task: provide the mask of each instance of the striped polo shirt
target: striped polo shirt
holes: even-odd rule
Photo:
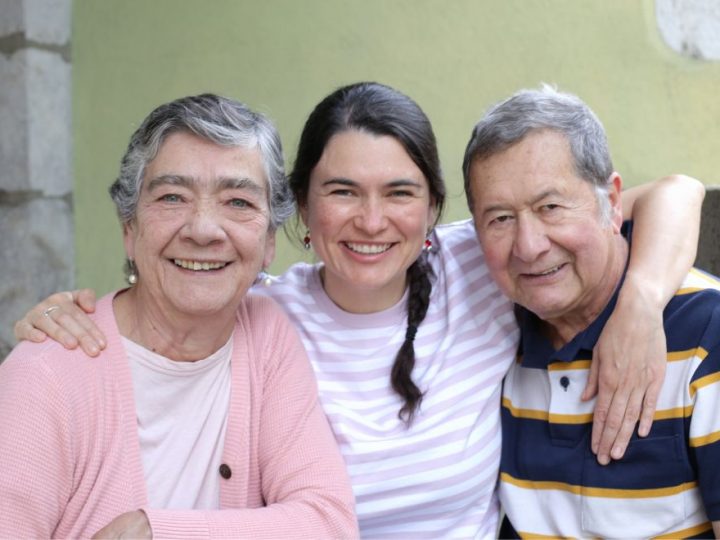
[[[579,400],[588,376],[593,348],[617,301],[617,292],[598,319],[557,352],[543,334],[538,318],[522,308],[517,309],[522,335],[520,354],[504,382],[502,416],[503,443],[500,497],[511,524],[521,537],[700,537],[713,535],[710,520],[720,520],[720,309],[720,282],[714,277],[693,268],[663,313],[668,350],[666,378],[662,387],[651,432],[645,439],[634,434],[623,459],[601,467],[590,449],[591,421],[595,402]]]
[[[503,296],[490,277],[471,221],[438,226],[431,237],[433,246],[428,258],[435,274],[428,313],[415,338],[416,363],[412,377],[425,394],[419,414],[409,429],[397,417],[402,403],[390,386],[391,365],[405,337],[407,293],[395,306],[375,314],[354,314],[341,310],[324,292],[319,277],[319,265],[296,264],[266,288],[259,286],[253,290],[276,298],[299,330],[318,380],[320,399],[348,467],[356,500],[361,535],[365,538],[495,538],[498,513],[496,489],[500,455],[500,415],[501,381],[515,357],[519,334],[510,302]]]

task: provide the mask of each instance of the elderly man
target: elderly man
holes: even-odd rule
[[[520,92],[492,108],[476,126],[466,150],[464,168],[466,192],[489,269],[501,288],[516,304],[522,335],[518,359],[505,380],[503,396],[503,441],[500,496],[511,525],[500,536],[627,537],[698,537],[720,533],[720,368],[720,281],[693,269],[663,313],[668,350],[667,376],[661,390],[654,424],[647,438],[633,436],[624,459],[603,466],[594,458],[590,442],[593,402],[580,400],[591,367],[592,350],[616,302],[628,260],[631,224],[623,226],[620,209],[621,177],[613,170],[603,128],[591,110],[577,97],[547,88]]]

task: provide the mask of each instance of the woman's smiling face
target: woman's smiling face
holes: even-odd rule
[[[269,264],[274,254],[274,235],[269,229],[268,186],[259,150],[255,148],[224,147],[184,132],[170,134],[146,169],[135,220],[125,226],[124,235],[127,255],[137,264],[139,280],[135,288],[141,298],[170,313],[202,316],[227,314],[231,317],[262,266]]]
[[[407,270],[420,254],[426,235],[434,223],[436,212],[425,176],[396,139],[351,129],[332,136],[325,147],[322,156],[310,175],[310,183],[305,205],[300,208],[301,217],[309,230],[314,251],[324,264],[324,286],[327,293],[339,306],[348,311],[377,311],[392,306],[403,296]]]

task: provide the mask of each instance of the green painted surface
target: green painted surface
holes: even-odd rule
[[[654,0],[196,0],[75,0],[72,41],[78,286],[94,286],[100,293],[121,286],[122,248],[120,230],[107,192],[130,134],[146,114],[159,103],[187,94],[210,91],[235,97],[270,115],[280,128],[290,164],[302,123],[314,104],[335,87],[358,80],[378,80],[408,93],[424,108],[434,124],[450,195],[445,221],[468,216],[462,193],[460,161],[471,127],[488,105],[521,87],[536,86],[543,80],[580,95],[595,109],[607,128],[615,164],[629,186],[671,172],[683,171],[709,183],[717,183],[718,143],[720,136],[720,63],[685,59],[664,46],[655,27]],[[303,255],[280,234],[278,256],[272,268],[277,272]]]

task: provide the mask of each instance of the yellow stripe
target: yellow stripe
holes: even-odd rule
[[[590,368],[591,360],[576,360],[571,362],[555,362],[548,365],[548,371],[564,371],[571,370],[588,369]]]
[[[551,413],[549,416],[549,422],[557,424],[590,424],[593,420],[593,413],[579,414],[561,414]]]
[[[700,291],[705,290],[705,288],[703,287],[686,287],[678,290],[675,294],[675,296],[690,294]]]
[[[522,409],[517,408],[513,406],[509,398],[503,396],[502,401],[503,407],[507,408],[514,417],[534,419],[539,420],[543,420],[547,421],[549,416],[548,412],[540,410]]]
[[[521,539],[554,539],[552,540],[561,539],[571,539],[574,537],[566,537],[549,535],[545,535],[536,533],[532,533],[524,531],[516,531],[518,535]]]
[[[660,497],[673,495],[697,488],[697,482],[687,482],[679,485],[661,488],[632,489],[600,488],[584,486],[579,486],[560,482],[544,481],[534,481],[522,480],[512,477],[506,473],[501,473],[500,477],[502,481],[524,489],[539,490],[555,490],[568,492],[577,495],[595,497],[625,499],[636,499]]]
[[[688,406],[662,410],[656,410],[656,411],[653,417],[654,420],[661,420],[677,418],[686,418],[691,416],[694,408],[693,404]]]
[[[695,536],[703,532],[712,530],[712,525],[709,521],[704,523],[688,528],[671,532],[660,536],[654,537],[656,540],[667,539],[688,538],[692,536]]]
[[[670,362],[677,361],[686,360],[690,359],[694,357],[698,357],[702,362],[709,353],[702,347],[697,347],[697,348],[681,351],[667,352],[667,361]]]
[[[720,380],[720,371],[700,378],[691,383],[689,391],[691,398],[694,398],[695,394],[699,389],[717,382]]]
[[[711,444],[720,440],[720,431],[717,431],[703,436],[697,437],[691,437],[688,444],[692,447],[698,447],[706,445]]]

